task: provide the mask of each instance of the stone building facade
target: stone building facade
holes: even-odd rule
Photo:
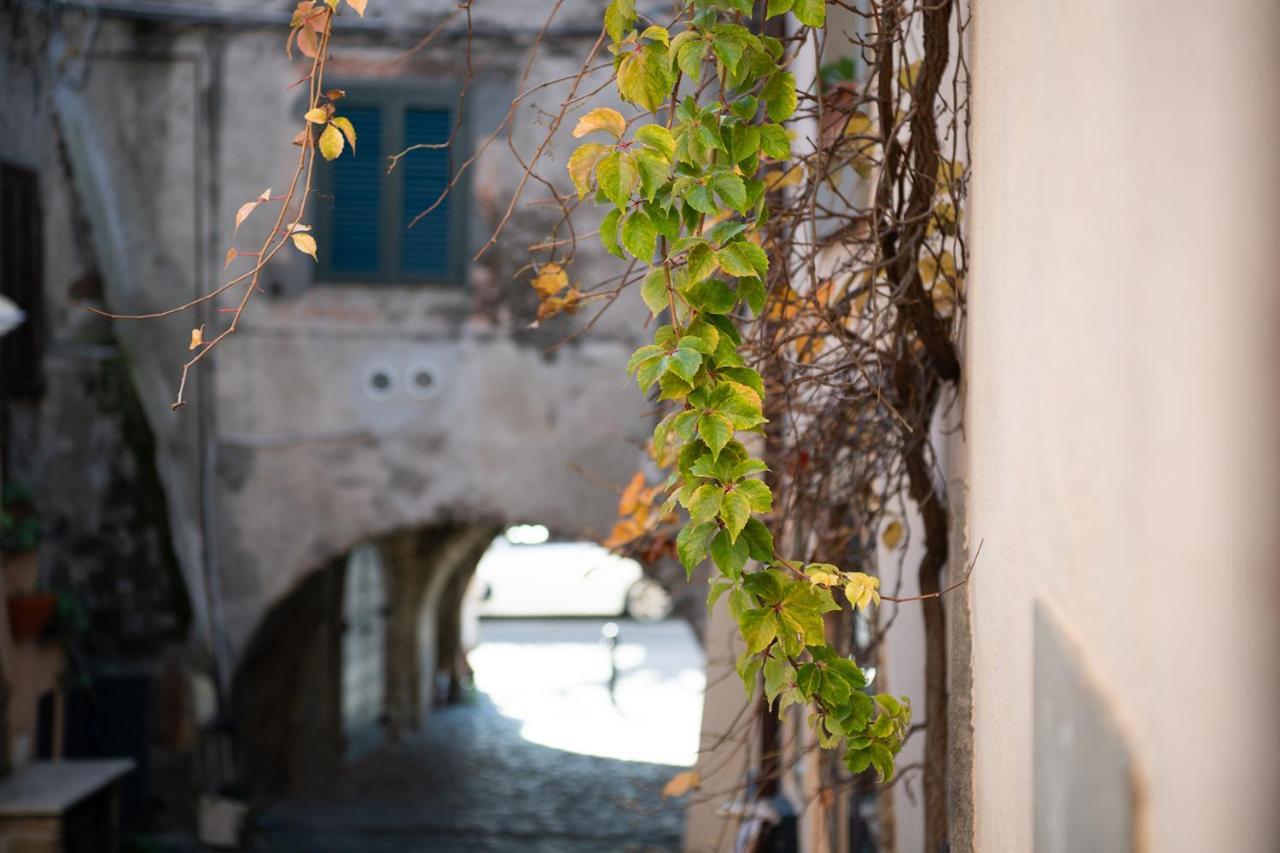
[[[91,627],[82,639],[95,659],[134,670],[161,695],[174,676],[195,683],[166,729],[171,746],[191,745],[190,726],[233,731],[250,783],[276,788],[294,785],[362,741],[414,727],[432,705],[438,660],[456,644],[453,614],[465,579],[496,530],[513,522],[538,522],[565,536],[604,536],[612,521],[613,491],[636,468],[647,408],[623,367],[638,342],[640,300],[625,294],[591,331],[556,348],[586,317],[556,317],[535,328],[527,246],[546,235],[551,214],[521,202],[484,258],[471,260],[502,219],[524,171],[516,155],[537,148],[568,84],[548,84],[507,113],[527,74],[526,88],[573,74],[595,39],[602,2],[566,2],[530,59],[530,46],[554,3],[476,5],[467,55],[466,20],[445,0],[371,4],[366,18],[345,14],[337,24],[328,81],[349,91],[352,115],[365,115],[356,162],[380,172],[386,153],[417,142],[410,118],[458,118],[456,166],[465,152],[476,156],[425,251],[449,253],[447,275],[411,269],[406,255],[375,276],[347,273],[322,247],[322,264],[294,252],[273,259],[238,332],[192,375],[185,408],[170,410],[192,327],[219,327],[235,296],[162,321],[109,322],[84,310],[87,303],[115,313],[146,313],[178,305],[225,281],[224,252],[259,242],[270,224],[255,216],[234,233],[236,209],[291,174],[303,106],[294,82],[306,72],[306,59],[284,55],[289,10],[246,0],[212,2],[13,4],[0,36],[0,84],[6,93],[0,159],[36,177],[43,237],[38,391],[4,399],[6,471],[33,484],[47,525],[40,566],[46,583],[72,589],[87,607]],[[411,212],[429,207],[432,175],[409,154],[367,214],[397,230]],[[364,646],[385,655],[373,684],[355,672],[344,640],[358,626],[376,638]],[[583,244],[574,276],[599,281],[616,272],[598,246]],[[561,167],[573,145],[567,124],[551,141],[551,180],[569,186]],[[314,212],[316,222],[337,221],[343,194],[328,185]],[[440,37],[418,50],[414,42],[444,21]],[[352,563],[361,546],[375,558]],[[547,192],[531,185],[524,202]]]

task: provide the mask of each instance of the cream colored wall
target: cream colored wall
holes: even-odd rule
[[[1013,0],[976,0],[973,31],[974,111],[967,409],[970,543],[985,542],[970,590],[974,636],[976,847],[983,852],[1031,851],[1032,602],[1043,600],[1078,645],[1086,667],[1122,717],[1145,791],[1147,849],[1164,853],[1198,850],[1273,851],[1277,840],[1277,596],[1276,283],[1280,106],[1280,8],[1271,0],[1223,0],[1219,3]]]

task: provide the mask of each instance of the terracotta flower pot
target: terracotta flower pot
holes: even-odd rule
[[[57,596],[49,593],[30,593],[10,596],[8,600],[8,613],[11,633],[14,639],[19,640],[33,639],[41,634],[52,616],[57,604]]]

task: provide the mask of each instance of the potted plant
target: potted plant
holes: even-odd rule
[[[34,639],[43,632],[56,610],[58,599],[56,595],[36,591],[36,563],[35,552],[41,536],[41,528],[31,492],[26,486],[18,483],[6,483],[0,490],[0,553],[4,559],[5,585],[10,592],[7,604],[11,635],[18,640]]]

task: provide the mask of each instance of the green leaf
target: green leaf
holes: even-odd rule
[[[711,538],[718,529],[717,525],[713,523],[691,524],[683,527],[677,537],[676,545],[678,558],[689,575],[706,558]]]
[[[874,743],[867,750],[870,754],[870,764],[875,767],[882,783],[891,780],[894,774],[894,762],[892,753],[884,744]]]
[[[863,772],[871,765],[871,752],[869,747],[857,750],[850,748],[846,753],[844,759],[847,768],[851,773],[856,774]]]
[[[722,220],[704,233],[707,241],[714,245],[721,245],[730,241],[746,230],[747,223],[737,220]]]
[[[791,10],[795,0],[768,0],[766,11],[766,19],[782,15]]]
[[[718,457],[719,453],[732,437],[733,433],[732,423],[727,416],[717,412],[700,415],[698,421],[698,433],[703,442],[710,448],[714,457]]]
[[[765,421],[761,410],[762,402],[760,397],[752,388],[730,380],[724,380],[717,386],[711,400],[711,404],[729,416],[736,429],[750,429]]]
[[[707,601],[707,610],[709,615],[714,609],[715,605],[721,596],[726,592],[734,588],[733,584],[722,578],[711,580]]]
[[[714,214],[718,212],[718,207],[712,199],[710,192],[706,186],[700,185],[695,185],[689,189],[685,197],[686,202],[689,206],[702,213],[709,214]]]
[[[735,668],[743,683],[748,697],[753,693],[762,663],[761,657],[745,651],[737,660]]]
[[[691,303],[698,307],[701,311],[713,314],[724,314],[732,311],[738,302],[737,295],[726,282],[718,279],[705,279],[692,287],[687,292],[687,296]]]
[[[796,674],[793,667],[779,656],[773,655],[764,662],[765,694],[767,699],[771,704],[780,692],[794,684]]]
[[[754,608],[743,613],[739,623],[742,633],[747,644],[747,651],[754,654],[763,651],[777,637],[777,625],[772,608]]]
[[[772,75],[760,93],[766,104],[766,112],[771,120],[775,122],[780,122],[784,121],[792,116],[797,106],[796,85],[794,73],[782,71]]]
[[[732,74],[736,70],[743,53],[743,45],[736,40],[722,35],[717,35],[712,42],[712,49],[716,56]]]
[[[639,348],[633,353],[628,362],[627,367],[628,374],[634,373],[640,365],[655,358],[661,358],[664,354],[662,349],[654,345],[648,345]]]
[[[711,179],[711,186],[724,202],[734,209],[740,211],[744,211],[747,205],[747,193],[742,178],[735,174],[728,172],[720,172]]]
[[[815,29],[823,27],[825,22],[826,4],[825,0],[795,0],[791,10],[799,22],[804,25]]]
[[[738,278],[738,290],[739,296],[746,300],[748,306],[752,313],[758,316],[763,309],[767,294],[763,281],[755,277]]]
[[[745,480],[737,484],[735,491],[745,496],[749,503],[752,511],[759,513],[766,513],[772,511],[772,492],[766,484],[759,480]]]
[[[785,160],[790,158],[791,154],[790,139],[785,129],[776,124],[766,124],[759,127],[760,139],[760,147],[766,156],[775,160]]]
[[[637,365],[636,376],[637,384],[642,392],[647,392],[650,387],[664,376],[667,364],[666,356],[655,358],[647,359]]]
[[[745,125],[735,130],[733,149],[733,159],[737,162],[745,160],[758,152],[761,146],[761,129],[752,125]]]
[[[638,168],[643,196],[649,201],[653,201],[658,191],[667,181],[670,175],[670,166],[666,159],[656,153],[642,149],[635,153],[635,162]]]
[[[617,68],[617,86],[620,94],[624,100],[649,110],[657,110],[668,96],[671,84],[666,46],[658,43],[648,43],[627,54]]]
[[[699,37],[680,44],[676,50],[677,63],[682,72],[694,83],[699,82],[700,78],[701,67],[704,60],[707,46],[706,41]]]
[[[780,577],[786,577],[776,570],[764,570],[750,573],[744,576],[743,587],[749,592],[760,597],[765,602],[771,604],[779,602],[783,596]]]
[[[596,167],[596,176],[601,190],[610,201],[619,209],[625,208],[638,181],[638,174],[631,156],[616,151],[601,158]]]
[[[726,576],[734,579],[738,578],[749,557],[747,546],[741,537],[734,542],[725,530],[720,530],[712,540],[710,546],[711,557],[717,566]]]
[[[611,254],[620,258],[625,258],[618,242],[618,224],[622,214],[622,210],[612,207],[602,220],[600,232],[602,245]]]
[[[773,538],[771,533],[765,525],[757,519],[752,518],[748,520],[739,537],[739,541],[746,543],[750,558],[759,562],[766,563],[773,560]]]
[[[650,270],[643,281],[641,287],[641,297],[653,315],[657,315],[669,307],[665,269],[660,266]]]
[[[605,27],[612,40],[616,43],[624,39],[628,30],[632,27],[636,19],[635,8],[635,0],[611,0],[605,11],[604,18]]]
[[[691,348],[681,346],[675,349],[668,358],[668,370],[687,383],[692,385],[702,362],[702,354]]]
[[[639,260],[647,262],[652,257],[656,247],[657,236],[657,229],[644,211],[636,209],[623,220],[621,232],[622,242],[626,249]]]
[[[694,388],[691,384],[669,370],[670,358],[664,358],[661,363],[666,371],[660,377],[658,381],[660,393],[659,400],[676,399],[681,399],[687,396]]]
[[[718,251],[717,258],[721,267],[732,275],[741,277],[758,275],[762,275],[768,270],[768,258],[763,249],[757,245],[743,240],[739,240],[725,246]]]
[[[752,509],[748,498],[739,491],[735,490],[724,494],[720,509],[720,515],[724,520],[732,542],[736,540],[750,518]]]
[[[814,663],[805,663],[797,669],[796,680],[797,686],[807,698],[812,698],[819,690],[822,679],[822,673]]]
[[[691,518],[695,523],[701,523],[713,520],[719,514],[724,490],[715,484],[706,483],[694,490],[687,507]],[[712,545],[712,556],[715,556],[714,539]]]
[[[714,272],[717,266],[715,255],[710,246],[704,243],[700,243],[693,246],[689,251],[686,257],[686,269],[687,281],[692,284],[702,281]]]
[[[708,149],[713,149],[727,152],[718,130],[704,124],[699,126],[695,129],[694,133],[698,141]]]
[[[760,374],[752,368],[744,367],[736,367],[734,368],[723,368],[720,372],[722,376],[751,388],[762,400],[764,396],[764,385]]]
[[[658,124],[647,124],[638,129],[635,134],[636,140],[660,153],[669,161],[675,156],[676,142],[669,130]]]

